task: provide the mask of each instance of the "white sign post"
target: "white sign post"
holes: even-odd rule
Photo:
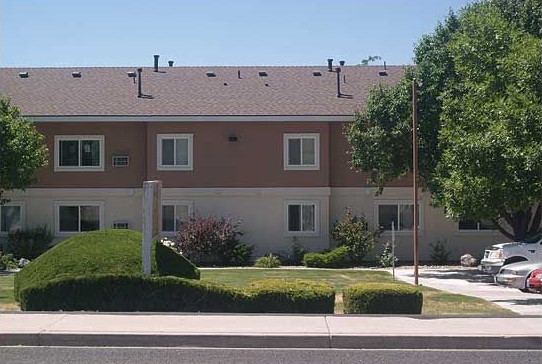
[[[144,181],[143,186],[142,222],[142,233],[143,237],[142,244],[142,271],[143,275],[151,276],[151,243],[153,239],[158,237],[161,231],[162,218],[161,217],[161,197],[162,181]]]

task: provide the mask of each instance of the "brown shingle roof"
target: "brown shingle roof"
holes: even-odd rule
[[[336,93],[336,74],[328,72],[326,67],[319,66],[286,67],[171,67],[159,68],[163,73],[153,72],[153,68],[143,68],[142,89],[144,94],[152,95],[153,99],[137,98],[137,85],[126,74],[130,71],[135,71],[136,67],[68,68],[0,68],[0,94],[9,96],[14,104],[20,107],[25,116],[137,116],[141,115],[172,116],[298,115],[352,115],[355,111],[363,108],[370,88],[375,85],[395,83],[404,71],[404,66],[387,66],[387,76],[379,76],[382,66],[345,66],[340,78],[346,77],[346,82],[341,82],[341,93],[353,96],[349,98],[337,98]],[[206,71],[214,71],[217,77],[206,77]],[[72,77],[73,71],[81,71],[81,78]],[[20,78],[18,73],[28,71],[28,78]],[[267,77],[259,77],[259,71],[267,71]],[[321,77],[313,76],[313,71],[321,71]]]

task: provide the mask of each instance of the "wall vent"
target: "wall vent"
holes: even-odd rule
[[[117,222],[113,222],[113,229],[129,229],[129,222],[125,221],[115,221]]]
[[[113,156],[112,159],[112,165],[116,167],[125,167],[129,166],[129,156],[127,155],[120,155],[118,156]]]

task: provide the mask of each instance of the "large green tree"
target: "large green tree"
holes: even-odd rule
[[[380,87],[371,91],[366,110],[356,115],[355,121],[346,130],[351,146],[352,165],[359,170],[371,173],[372,181],[379,186],[410,172],[412,164],[411,121],[411,85],[413,77],[422,82],[419,93],[419,127],[420,179],[423,186],[432,192],[432,204],[446,207],[447,214],[454,219],[491,219],[503,234],[513,239],[523,240],[539,233],[542,210],[539,202],[542,191],[542,2],[530,0],[493,0],[470,5],[456,14],[450,13],[443,24],[438,25],[433,33],[422,38],[415,50],[415,66],[393,87]]]
[[[47,160],[48,152],[44,142],[44,137],[37,131],[32,123],[26,119],[22,117],[18,108],[10,104],[9,98],[0,98],[0,204],[5,203],[4,192],[19,189],[23,190],[35,181],[35,174],[37,170],[47,165]]]

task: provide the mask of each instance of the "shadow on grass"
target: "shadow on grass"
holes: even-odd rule
[[[449,270],[432,270],[426,272],[422,271],[418,274],[420,278],[433,278],[446,280],[447,279],[458,279],[466,281],[472,283],[483,283],[494,284],[493,274],[484,273],[476,269],[465,269],[457,270],[451,269]]]
[[[519,299],[499,300],[492,300],[492,302],[500,302],[512,304],[512,305],[529,306],[539,305],[542,312],[542,296],[541,298],[537,298],[523,299],[519,300]]]

